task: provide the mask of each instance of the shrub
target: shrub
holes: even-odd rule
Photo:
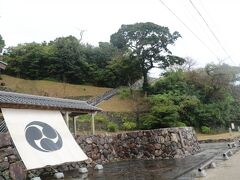
[[[136,127],[136,123],[134,122],[127,121],[123,123],[123,129],[126,130],[134,130]]]
[[[91,116],[88,114],[84,114],[86,115],[82,115],[78,117],[78,121],[81,122],[90,122],[91,120]]]
[[[210,127],[204,126],[201,127],[201,132],[205,134],[209,134],[211,132]]]
[[[105,124],[107,124],[109,120],[108,119],[105,115],[101,114],[97,114],[95,118],[95,121],[98,122]]]
[[[107,130],[110,132],[116,132],[118,129],[118,125],[117,124],[113,122],[109,122],[107,125]]]
[[[186,124],[182,122],[178,121],[174,123],[174,127],[186,127]]]
[[[122,88],[118,90],[118,97],[121,99],[128,99],[130,96],[131,95],[130,90],[129,88]]]

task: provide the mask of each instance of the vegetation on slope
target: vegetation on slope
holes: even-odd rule
[[[39,43],[30,43],[20,44],[14,47],[7,48],[3,55],[3,60],[9,64],[3,73],[13,76],[26,79],[37,80],[51,80],[68,83],[79,84],[89,84],[104,87],[112,87],[127,86],[132,84],[143,76],[144,80],[143,87],[147,90],[148,83],[146,78],[149,70],[156,66],[157,62],[159,67],[164,69],[173,64],[182,64],[184,59],[173,56],[169,48],[181,35],[177,32],[171,33],[168,28],[152,23],[148,22],[146,23],[138,23],[130,25],[122,25],[118,32],[111,36],[111,42],[99,42],[99,46],[95,47],[88,44],[83,44],[76,38],[72,36],[56,38],[54,41]]]
[[[230,127],[230,123],[235,123],[235,127],[240,126],[240,95],[239,91],[240,87],[237,83],[239,79],[240,68],[231,66],[224,64],[214,65],[216,64],[209,64],[203,69],[192,70],[188,71],[178,70],[167,72],[163,78],[162,78],[152,86],[151,95],[147,98],[150,105],[149,112],[142,116],[142,123],[145,128],[175,127],[178,126],[192,126],[206,133],[210,133],[212,131],[224,130]]]
[[[125,126],[131,129],[137,128],[148,129],[181,126],[192,126],[206,133],[221,130],[226,130],[232,122],[237,126],[240,126],[240,94],[239,77],[240,71],[239,67],[235,67],[224,64],[209,64],[204,68],[200,68],[195,70],[191,70],[192,63],[190,63],[184,68],[176,65],[181,65],[188,60],[174,56],[169,49],[169,46],[174,44],[177,39],[181,37],[178,32],[171,33],[167,27],[163,27],[152,23],[138,23],[130,25],[122,25],[118,31],[112,35],[110,42],[100,42],[98,47],[93,46],[81,43],[78,39],[72,36],[64,37],[60,37],[50,42],[21,44],[14,47],[10,47],[0,56],[1,60],[8,62],[8,66],[4,72],[9,75],[32,80],[22,80],[4,75],[3,79],[6,84],[6,86],[16,91],[42,95],[64,97],[83,96],[87,97],[102,94],[110,88],[99,88],[87,85],[106,87],[131,86],[135,81],[143,77],[143,87],[144,93],[140,91],[123,91],[120,95],[98,105],[106,111],[128,112],[131,111],[135,113],[135,125],[132,121],[125,122]],[[147,78],[148,71],[157,65],[160,68],[166,70],[161,79],[152,86],[149,86]],[[4,42],[0,35],[0,54],[4,46]],[[109,129],[114,128],[115,124],[110,124]],[[86,85],[73,85],[67,83],[80,84]]]
[[[135,105],[133,100],[131,99],[122,99],[118,96],[115,96],[110,99],[106,101],[105,101],[98,105],[99,108],[104,109],[104,111],[111,112],[133,112],[134,110]]]
[[[102,94],[111,89],[112,88],[107,88],[84,85],[76,85],[65,83],[56,82],[44,80],[27,80],[13,77],[5,75],[2,75],[3,82],[5,83],[7,87],[17,92],[27,93],[31,94],[40,95],[44,95],[58,97],[63,97],[84,96],[96,96]]]
[[[47,96],[60,97],[75,98],[79,99],[86,100],[89,98],[100,95],[112,89],[110,88],[106,88],[87,85],[76,85],[51,81],[43,80],[27,80],[9,76],[7,75],[2,75],[2,81],[5,83],[6,87],[16,92]],[[132,112],[134,108],[134,102],[130,99],[123,99],[118,96],[114,96],[106,101],[104,101],[97,106],[107,112]]]

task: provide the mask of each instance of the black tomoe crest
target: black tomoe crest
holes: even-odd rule
[[[62,139],[59,133],[53,128],[49,125],[45,123],[38,121],[34,121],[30,123],[25,127],[25,136],[28,143],[34,148],[40,151],[45,152],[50,152],[55,151],[61,149],[63,144]]]

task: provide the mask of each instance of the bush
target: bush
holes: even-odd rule
[[[79,116],[78,119],[79,122],[90,122],[91,120],[91,115],[87,114],[86,114]]]
[[[105,115],[101,114],[97,114],[95,117],[95,121],[101,123],[102,123],[106,125],[107,124],[109,120],[108,119]]]
[[[186,124],[182,122],[178,121],[174,123],[174,127],[186,127]]]
[[[128,99],[130,96],[131,95],[130,90],[129,88],[122,88],[118,90],[118,97],[121,99]]]
[[[204,126],[201,127],[201,132],[204,134],[209,134],[211,132],[210,127]]]
[[[123,123],[123,129],[126,130],[134,130],[136,127],[136,123],[134,122],[127,121]]]
[[[109,122],[107,125],[107,130],[110,132],[116,132],[118,129],[118,125],[117,124],[113,122]]]

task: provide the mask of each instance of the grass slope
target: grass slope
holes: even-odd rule
[[[240,132],[232,132],[231,134],[229,133],[213,134],[204,134],[198,133],[197,136],[198,140],[207,140],[211,139],[212,140],[227,139],[232,138],[230,139],[237,137],[239,137],[240,136]]]
[[[102,94],[111,89],[112,88],[94,87],[96,86],[84,85],[76,85],[65,83],[56,82],[44,80],[27,80],[9,76],[5,75],[1,75],[1,76],[3,80],[2,81],[7,85],[5,86],[17,92],[38,95],[45,95],[55,97],[62,97],[85,96],[96,96]],[[123,100],[118,97],[119,96],[115,96],[109,99],[110,100],[105,101],[97,106],[104,110],[102,111],[117,112],[130,112],[134,109],[134,105],[133,101],[125,99]]]
[[[104,111],[113,112],[130,112],[134,111],[134,102],[132,100],[126,99],[121,99],[117,96],[115,96],[110,99],[106,101],[104,101],[100,104],[97,106],[100,108],[104,110]]]
[[[72,84],[56,82],[44,80],[27,80],[9,76],[5,75],[2,75],[3,82],[5,83],[7,87],[17,92],[27,93],[37,95],[46,95],[55,97],[59,97],[80,96],[96,96],[102,94],[107,91],[111,89],[112,88],[107,88],[99,87],[84,85],[72,85]]]

